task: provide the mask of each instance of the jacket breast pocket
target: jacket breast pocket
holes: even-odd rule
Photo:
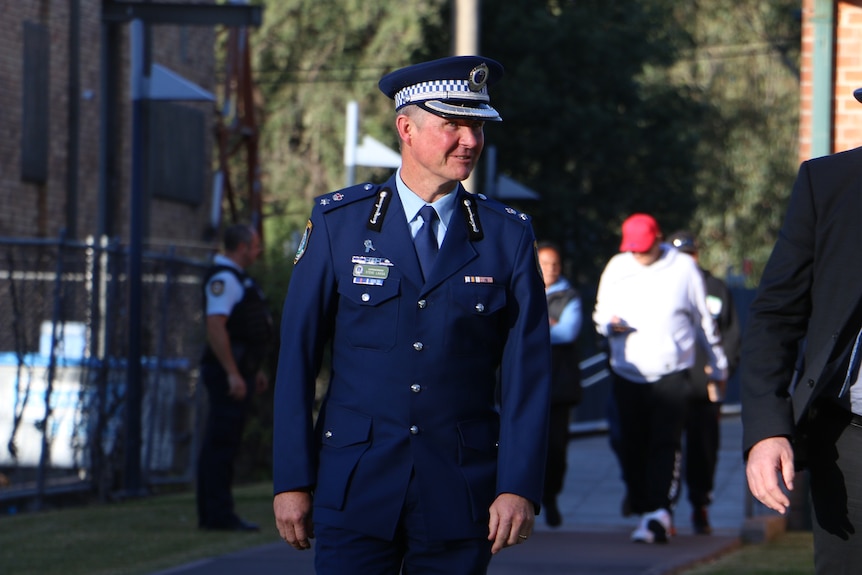
[[[339,510],[343,508],[348,489],[358,462],[370,446],[371,440],[372,417],[336,406],[328,405],[319,424],[321,446],[318,470],[318,479],[314,497],[315,505]]]
[[[448,340],[447,351],[453,355],[472,355],[499,352],[506,335],[506,312],[508,299],[506,286],[497,284],[463,283],[465,284],[452,284],[449,295],[450,301],[447,310],[449,317],[447,336]]]
[[[384,351],[390,350],[395,346],[399,313],[400,280],[396,278],[385,279],[383,285],[354,284],[352,277],[346,276],[341,278],[338,289],[340,297],[337,319],[337,330],[345,335],[350,345],[357,348]]]

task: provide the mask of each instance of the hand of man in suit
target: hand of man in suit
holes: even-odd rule
[[[769,508],[784,514],[791,503],[779,484],[778,479],[779,473],[787,490],[793,490],[793,480],[795,475],[792,448],[788,439],[784,437],[772,437],[760,441],[753,446],[749,452],[746,468],[746,474],[750,491],[757,499]]]
[[[503,548],[524,542],[531,535],[535,519],[534,506],[530,501],[523,497],[510,493],[502,493],[495,499],[490,508],[489,534],[488,540],[493,542],[491,551],[493,555]]]
[[[310,493],[303,491],[288,491],[277,494],[274,498],[273,505],[277,528],[283,540],[298,550],[305,550],[311,547],[309,539],[314,537],[312,518],[312,497]]]

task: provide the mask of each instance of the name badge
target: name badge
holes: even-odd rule
[[[389,273],[389,267],[382,265],[355,264],[353,268],[353,276],[356,277],[363,278],[386,279]]]

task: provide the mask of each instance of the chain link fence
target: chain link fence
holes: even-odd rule
[[[55,240],[0,238],[0,316],[4,319],[0,337],[0,495],[26,492],[38,502],[55,491],[75,488],[97,492],[104,500],[121,485],[124,459],[124,420],[129,327],[128,250],[116,241],[68,242],[61,237]],[[204,339],[201,284],[208,261],[179,257],[172,251],[143,254],[141,311],[142,415],[141,469],[145,485],[193,480],[203,399],[197,388],[197,366]]]

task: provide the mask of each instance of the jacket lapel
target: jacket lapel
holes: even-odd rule
[[[462,198],[467,192],[459,185],[456,191],[456,205],[447,229],[445,237],[430,274],[421,292],[426,293],[450,277],[479,255],[469,239],[466,222],[459,204]]]

